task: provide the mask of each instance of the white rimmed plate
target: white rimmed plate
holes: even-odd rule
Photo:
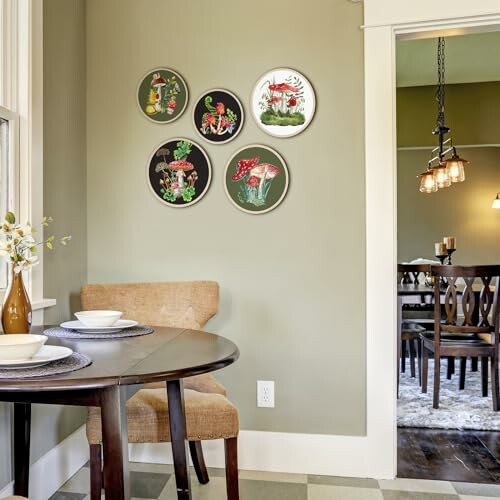
[[[77,331],[81,333],[116,333],[128,328],[138,325],[138,322],[133,320],[119,320],[111,326],[105,327],[91,327],[84,325],[82,322],[74,320],[76,321],[68,321],[60,324],[60,327]]]
[[[42,366],[56,360],[60,360],[68,357],[73,354],[72,349],[61,346],[49,346],[42,346],[39,351],[31,359],[9,360],[0,361],[0,369],[15,369],[37,367]]]

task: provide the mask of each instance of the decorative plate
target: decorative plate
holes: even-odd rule
[[[211,166],[209,158],[205,152],[199,145],[188,139],[182,138],[175,138],[166,142],[155,150],[149,160],[147,171],[147,181],[154,195],[163,203],[172,207],[184,207],[192,205],[197,202],[207,193],[211,180]]]
[[[193,119],[195,128],[202,138],[212,143],[227,143],[236,137],[242,128],[244,117],[244,112],[240,101],[234,94],[226,90],[220,89],[211,89],[203,94],[197,101],[193,111]]]
[[[30,359],[16,360],[6,360],[0,361],[0,368],[5,369],[17,369],[31,367],[39,367],[54,361],[62,359],[70,356],[74,353],[70,348],[62,346],[50,346],[42,346],[38,352]]]
[[[157,68],[147,73],[141,80],[138,86],[137,93],[137,99],[139,107],[145,116],[152,121],[156,123],[168,123],[173,121],[180,117],[185,110],[188,100],[188,91],[187,86],[184,80],[179,74],[172,70],[167,68]]]
[[[298,134],[306,128],[312,120],[315,110],[315,93],[310,83],[305,76],[291,69],[279,68],[270,71],[263,75],[257,82],[254,88],[251,99],[251,107],[253,115],[259,127],[269,134],[276,137],[290,137]]]
[[[242,148],[232,155],[226,166],[225,175],[225,190],[231,202],[242,211],[253,214],[260,214],[265,213],[275,208],[281,203],[287,192],[289,181],[288,169],[284,160],[275,150],[263,145],[250,145]]]

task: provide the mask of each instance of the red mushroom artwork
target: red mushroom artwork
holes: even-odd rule
[[[228,142],[236,137],[241,130],[243,119],[243,107],[237,97],[232,93],[226,90],[220,89],[213,89],[204,93],[198,100],[194,108],[193,117],[196,130],[204,139],[212,143],[223,143]]]
[[[295,135],[307,127],[314,114],[315,108],[315,96],[311,84],[302,74],[290,69],[277,69],[269,72],[259,79],[253,93],[252,100],[252,110],[258,125],[272,136],[286,137]]]
[[[149,164],[148,175],[151,188],[157,197],[164,203],[171,206],[186,206],[194,203],[202,197],[208,188],[211,177],[211,169],[209,160],[205,153],[197,144],[185,139],[173,139],[158,148],[152,156]]]
[[[139,85],[138,90],[138,103],[141,110],[147,118],[158,123],[166,123],[172,121],[180,116],[183,112],[186,106],[188,97],[186,84],[180,75],[172,70],[165,68],[157,68],[144,76]]]
[[[277,152],[263,145],[252,145],[242,149],[233,155],[226,168],[226,192],[233,203],[242,210],[251,213],[264,213],[276,207],[284,197],[288,186],[288,170],[284,161]]]

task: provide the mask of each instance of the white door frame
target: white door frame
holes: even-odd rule
[[[365,0],[365,101],[366,229],[367,379],[367,437],[370,442],[373,477],[394,477],[397,471],[396,384],[396,308],[397,231],[396,174],[397,169],[396,114],[396,67],[395,46],[396,38],[401,36],[410,37],[435,36],[459,30],[461,34],[480,31],[496,31],[500,29],[500,7],[497,0],[477,0],[473,2],[466,0],[409,0]]]

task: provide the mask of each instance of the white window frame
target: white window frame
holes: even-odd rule
[[[2,38],[2,50],[0,54],[0,63],[5,70],[1,72],[2,78],[0,90],[4,107],[3,111],[8,112],[13,124],[12,139],[14,145],[11,149],[13,170],[10,203],[20,221],[30,221],[35,225],[43,218],[43,0],[1,0],[2,13],[0,30]],[[26,275],[26,283],[34,308],[43,303],[43,248],[40,254],[40,264]]]

